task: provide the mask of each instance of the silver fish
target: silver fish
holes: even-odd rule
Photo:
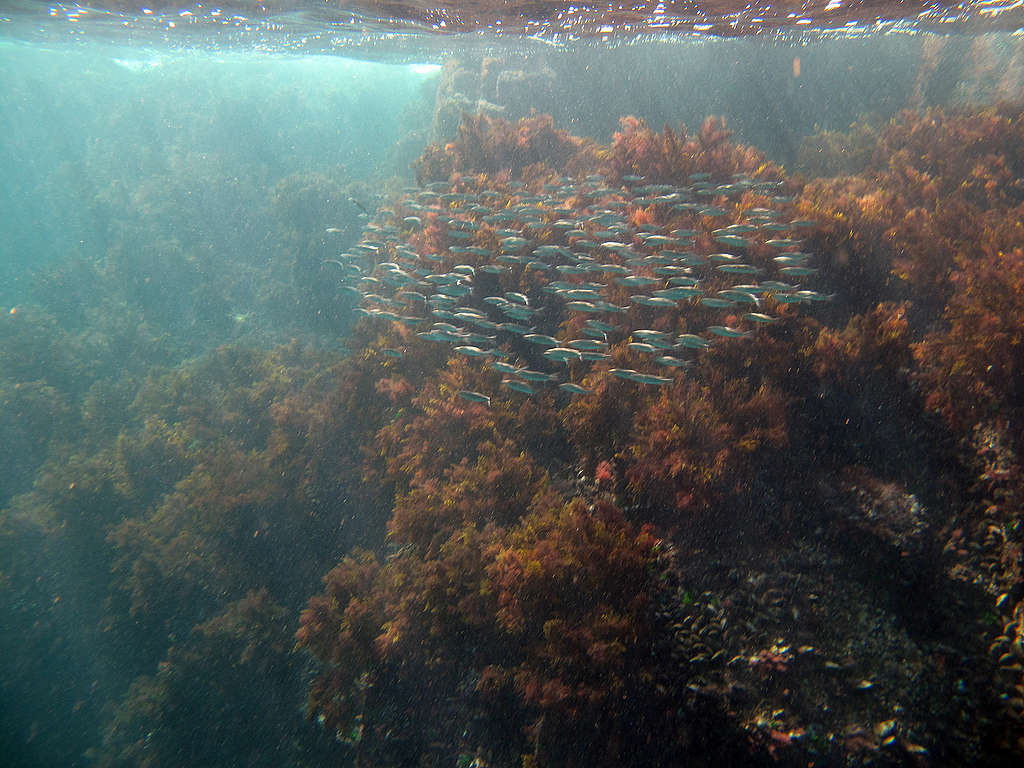
[[[456,394],[460,397],[468,401],[476,403],[481,403],[490,406],[490,397],[478,392],[467,390],[461,390]]]

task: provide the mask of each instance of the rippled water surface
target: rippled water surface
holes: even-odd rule
[[[252,38],[287,39],[286,45],[350,46],[361,33],[431,33],[448,35],[469,32],[539,36],[549,40],[585,38],[629,38],[637,35],[667,33],[728,36],[784,33],[795,30],[828,30],[837,34],[856,35],[896,28],[926,29],[939,32],[994,29],[1012,31],[1021,25],[1022,11],[1016,0],[990,0],[953,4],[918,2],[849,1],[757,3],[715,2],[642,2],[630,4],[517,2],[415,3],[387,2],[321,2],[305,0],[227,4],[106,2],[91,4],[15,1],[13,16],[42,21],[42,17],[72,22],[82,27],[105,27],[109,34],[120,25],[122,34],[156,35],[162,32],[180,40],[201,30],[215,29]]]

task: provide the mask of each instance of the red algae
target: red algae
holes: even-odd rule
[[[480,174],[482,178],[497,175],[500,182],[502,175],[518,178],[524,175],[529,176],[528,167],[541,163],[571,171],[573,166],[591,165],[598,146],[594,142],[576,137],[561,129],[555,129],[551,115],[540,115],[522,119],[515,123],[481,114],[466,115],[458,127],[455,140],[443,146],[431,145],[413,166],[418,184],[446,180],[454,174],[469,173]]]
[[[588,738],[588,755],[614,754],[625,724],[638,717],[659,721],[673,696],[659,692],[650,613],[658,579],[658,535],[642,518],[631,522],[610,499],[618,495],[663,522],[747,493],[754,477],[776,471],[787,442],[785,367],[797,349],[769,331],[758,344],[764,350],[714,349],[693,369],[657,393],[607,375],[608,368],[633,364],[625,342],[612,346],[610,359],[579,379],[588,394],[574,400],[542,387],[534,397],[492,394],[489,407],[456,397],[459,392],[493,392],[501,374],[459,355],[441,363],[405,334],[400,318],[376,328],[375,349],[404,349],[377,383],[374,394],[399,406],[365,448],[365,479],[394,490],[394,504],[387,531],[394,552],[383,560],[364,553],[346,559],[326,577],[327,591],[309,602],[297,639],[326,665],[310,688],[310,713],[340,734],[359,733],[363,754],[388,755],[389,745],[371,736],[365,725],[394,728],[381,695],[402,697],[429,674],[434,698],[449,695],[467,675],[478,680],[479,707],[499,706],[522,730],[512,743],[542,738],[556,724],[598,723],[607,735]],[[734,144],[723,120],[709,119],[694,137],[683,128],[656,133],[636,118],[625,118],[610,147],[569,136],[543,115],[514,123],[480,115],[465,119],[450,146],[429,148],[417,165],[418,182],[442,181],[459,189],[500,187],[519,177],[527,189],[556,182],[563,174],[600,174],[614,180],[641,175],[653,183],[682,183],[696,175],[731,178],[749,174],[780,184],[785,176],[754,149]],[[418,253],[442,251],[453,244],[434,211],[427,210],[406,241]],[[651,205],[630,212],[634,226],[665,225],[673,217],[663,206]],[[525,295],[544,285],[532,271],[523,269],[501,287]],[[684,316],[644,320],[660,333],[688,331]],[[495,251],[500,238],[486,225],[473,236],[474,247]],[[767,201],[751,193],[729,212],[734,216]],[[435,703],[414,695],[421,717],[433,717]],[[583,326],[578,319],[566,318],[562,330],[578,335]],[[705,248],[712,244],[710,225],[697,235]],[[462,253],[459,259],[478,268],[484,261]],[[543,750],[543,764],[562,751]],[[565,206],[585,205],[570,195]],[[414,393],[403,382],[420,381]],[[574,464],[583,472],[570,482]]]
[[[607,158],[607,166],[600,167],[614,180],[632,174],[654,179],[661,183],[683,183],[693,173],[708,173],[717,178],[727,178],[733,174],[746,172],[759,177],[778,178],[781,169],[767,162],[762,153],[752,147],[734,144],[724,118],[708,117],[697,135],[689,137],[684,125],[677,131],[666,125],[661,135],[651,129],[642,119],[631,116],[620,118],[620,130],[615,133]]]
[[[395,674],[411,678],[431,669],[432,685],[444,690],[454,675],[476,674],[483,701],[499,701],[509,692],[535,717],[609,717],[608,707],[634,685],[624,676],[633,674],[648,642],[646,585],[655,539],[649,530],[634,532],[618,510],[606,504],[590,510],[578,499],[566,506],[548,503],[507,530],[492,524],[480,529],[471,524],[454,529],[441,543],[422,550],[414,543],[408,553],[382,565],[366,554],[349,557],[326,577],[327,593],[310,601],[297,636],[299,646],[309,648],[328,664],[311,688],[310,710],[340,732],[349,732],[355,723],[380,715],[361,692],[371,685],[383,686]]]
[[[1024,335],[1020,111],[1000,107],[972,112],[934,109],[815,138],[806,184],[733,139],[723,118],[709,118],[697,133],[625,117],[609,145],[573,136],[542,114],[514,123],[490,116],[467,116],[450,146],[428,148],[415,170],[437,200],[414,211],[401,201],[373,222],[377,263],[437,255],[430,274],[478,272],[518,247],[501,225],[455,209],[489,189],[537,211],[531,245],[573,248],[588,238],[554,225],[583,217],[594,196],[615,203],[635,256],[606,258],[616,268],[672,249],[650,237],[687,239],[701,255],[766,224],[789,228],[774,245],[751,237],[741,265],[765,269],[781,254],[797,270],[791,288],[748,286],[735,304],[719,308],[686,298],[669,307],[630,304],[601,328],[546,298],[553,278],[518,263],[488,283],[464,281],[467,308],[488,292],[529,317],[521,327],[559,343],[596,341],[592,361],[561,345],[558,365],[520,336],[495,344],[487,363],[418,336],[430,318],[398,289],[374,294],[386,311],[357,321],[344,359],[293,342],[264,353],[229,345],[172,372],[152,375],[128,410],[136,421],[96,451],[57,449],[3,517],[0,541],[19,575],[26,567],[6,533],[34,521],[50,540],[81,539],[110,556],[110,591],[97,590],[105,631],[143,662],[113,709],[101,764],[174,761],[190,686],[201,680],[202,716],[231,723],[232,739],[202,739],[202,752],[224,762],[252,757],[245,725],[273,720],[237,704],[258,702],[267,680],[285,680],[292,712],[297,687],[308,696],[308,722],[272,738],[327,742],[325,754],[361,765],[448,763],[534,766],[728,764],[895,765],[932,759],[1012,765],[1019,757],[1024,636],[1020,356]],[[53,431],[72,416],[67,396],[44,384],[3,384],[4,395]],[[659,197],[658,185],[693,185],[704,180],[703,215]],[[36,642],[47,642],[69,599],[64,589],[32,617]],[[11,341],[0,356],[25,378],[40,374]],[[606,298],[620,306],[645,293],[610,280]],[[712,291],[739,289],[716,267],[700,274]],[[670,375],[644,380],[656,356],[675,357]],[[307,291],[326,278],[309,263],[295,277]],[[27,333],[40,334],[49,321],[18,310]],[[812,252],[817,275],[802,273],[797,247]],[[71,375],[81,361],[54,353],[54,367]],[[327,188],[316,178],[293,183],[311,197]],[[566,188],[555,206],[544,201],[545,187]],[[574,291],[592,279],[569,275]],[[457,231],[450,218],[480,226]]]
[[[471,743],[502,751],[486,734],[496,732],[525,765],[604,762],[622,754],[625,722],[645,740],[686,760],[690,731],[644,731],[680,710],[713,728],[719,754],[812,760],[882,753],[882,740],[849,723],[890,718],[873,676],[896,688],[923,672],[910,639],[899,664],[865,651],[872,641],[860,635],[849,572],[830,571],[822,548],[867,547],[867,566],[896,593],[924,582],[966,579],[984,566],[965,541],[982,529],[979,522],[949,538],[953,561],[928,559],[943,523],[972,514],[969,488],[951,489],[968,504],[960,514],[940,506],[929,520],[912,487],[939,465],[961,462],[942,430],[961,435],[980,420],[1016,407],[1014,358],[1020,250],[1007,223],[1020,215],[1007,171],[1017,160],[998,155],[1014,125],[998,110],[971,117],[932,111],[817,138],[820,169],[845,159],[848,176],[797,183],[755,149],[734,144],[723,119],[708,119],[695,136],[682,127],[657,133],[637,118],[624,118],[608,147],[570,136],[541,116],[514,123],[480,115],[465,120],[450,146],[429,148],[417,166],[418,181],[465,193],[519,183],[526,194],[592,173],[614,184],[641,177],[649,184],[679,184],[693,178],[744,175],[770,180],[794,198],[797,214],[821,225],[805,237],[823,275],[844,285],[820,320],[798,311],[788,297],[765,293],[757,310],[783,320],[760,327],[755,340],[714,342],[665,386],[648,390],[612,374],[636,365],[635,335],[608,344],[608,358],[566,373],[586,394],[572,397],[542,386],[526,397],[497,387],[504,374],[465,357],[437,355],[409,336],[400,319],[366,320],[358,331],[377,348],[403,348],[374,390],[395,408],[364,449],[364,478],[393,491],[388,556],[352,555],[326,577],[326,593],[310,600],[297,640],[324,664],[310,691],[310,713],[346,738],[358,732],[358,749],[366,759],[394,759],[396,747],[378,734],[416,732],[389,713],[396,701],[425,720],[440,717],[439,702],[453,695],[488,721]],[[755,575],[760,557],[798,561],[796,540],[818,539],[816,558],[835,586],[824,608],[820,592],[784,598],[794,587],[775,571]],[[814,700],[842,668],[851,691],[831,700],[834,728],[853,735],[825,746],[812,740]],[[688,333],[707,318],[692,309],[658,316],[633,308],[628,322],[648,335]],[[442,252],[455,243],[441,221],[443,210],[422,212],[422,226],[405,240],[418,253]],[[988,519],[1010,520],[1018,480],[1016,454],[999,440],[1002,502],[987,508]],[[627,206],[632,227],[671,227],[672,213],[660,203]],[[502,276],[501,290],[533,296],[548,280],[526,268]],[[825,635],[803,630],[797,615],[859,640],[854,660]],[[767,204],[763,193],[720,202],[732,223]],[[598,726],[565,748],[553,744],[553,729],[578,729],[584,721]],[[495,226],[480,226],[472,246],[493,253],[502,246]],[[569,313],[553,325],[560,339],[580,336],[588,325]],[[739,691],[749,685],[778,706],[771,716]],[[716,233],[701,224],[693,234],[698,247],[712,248]],[[488,258],[467,253],[438,264],[487,265]],[[1008,590],[1021,576],[1006,568],[991,589]],[[779,252],[753,242],[753,258],[767,259]],[[918,734],[931,704],[914,703]],[[458,392],[489,393],[489,403],[465,401]],[[584,195],[566,196],[563,206],[574,211],[585,204]],[[560,243],[556,231],[541,228],[538,243]],[[1014,545],[990,543],[988,551],[1010,557]],[[746,573],[752,598],[733,583],[737,573]],[[906,472],[885,461],[896,451],[906,458]],[[951,608],[927,602],[919,609],[941,615]],[[969,684],[975,692],[990,682],[979,673]],[[943,428],[927,417],[934,410],[947,418]],[[733,309],[724,326],[736,325],[743,311]],[[973,150],[953,153],[969,137]],[[621,303],[629,290],[610,292]]]

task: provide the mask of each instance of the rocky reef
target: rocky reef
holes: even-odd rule
[[[607,376],[583,380],[593,391],[569,403],[547,394],[467,405],[453,394],[488,389],[482,369],[463,359],[430,361],[397,322],[365,321],[370,349],[403,347],[407,354],[389,365],[424,385],[374,441],[373,473],[395,490],[388,556],[347,560],[326,578],[327,589],[304,613],[298,641],[326,664],[312,689],[311,715],[348,737],[358,764],[399,763],[404,753],[472,756],[481,764],[568,765],[718,760],[794,764],[931,764],[1011,761],[1020,748],[1019,517],[1014,505],[1017,438],[1008,427],[1015,400],[1014,345],[1013,265],[1022,241],[1004,227],[1015,219],[1018,117],[1001,108],[985,112],[904,114],[886,126],[820,136],[806,147],[808,173],[839,161],[851,175],[815,180],[798,189],[796,206],[820,227],[805,247],[817,255],[823,281],[838,288],[823,314],[795,318],[780,332],[709,349],[671,385],[651,393]],[[539,117],[513,124],[479,115],[462,123],[454,143],[427,151],[417,168],[421,183],[478,174],[485,188],[521,177],[529,190],[546,179],[595,173],[615,181],[628,174],[668,185],[702,171],[719,178],[768,167],[755,150],[731,143],[725,124],[710,120],[697,137],[627,119],[608,148],[570,137]],[[666,215],[654,204],[631,215],[648,223]],[[431,722],[438,732],[408,734],[417,722]],[[528,269],[521,284],[502,287],[529,292]],[[501,701],[500,724],[489,705]]]
[[[359,229],[353,189],[316,174],[280,182],[274,194],[291,273],[277,266],[263,296],[287,296],[316,333],[344,333],[345,350],[295,339],[263,345],[233,338],[187,361],[172,344],[153,345],[166,318],[73,334],[32,306],[0,318],[0,391],[6,440],[0,466],[16,485],[2,496],[0,606],[13,689],[30,691],[44,658],[59,658],[74,696],[59,720],[33,704],[16,725],[64,756],[84,742],[97,765],[268,764],[544,766],[717,765],[1016,765],[1024,752],[1024,614],[1020,352],[1024,330],[1024,139],[1020,107],[926,110],[809,138],[790,173],[734,139],[723,119],[709,118],[696,133],[626,117],[608,145],[572,135],[541,114],[510,123],[490,110],[462,117],[452,141],[428,147],[414,167],[419,184],[537,195],[595,177],[630,200],[621,207],[633,228],[676,227],[671,202],[636,199],[628,178],[679,186],[694,178],[769,180],[772,185],[708,199],[728,224],[772,204],[814,224],[802,248],[814,254],[816,287],[831,297],[812,312],[761,293],[759,309],[780,320],[748,335],[700,346],[679,372],[652,387],[609,374],[636,359],[632,335],[609,336],[607,353],[570,382],[587,394],[539,385],[533,394],[501,390],[501,374],[418,335],[402,317],[361,315],[325,261],[333,246],[309,200],[339,198],[341,229]],[[396,233],[379,260],[439,253],[438,272],[461,264],[439,214],[404,210],[396,196],[373,219]],[[628,328],[688,335],[703,308],[683,305],[661,313],[633,306]],[[533,269],[516,266],[501,274],[503,292],[537,295],[543,285]],[[539,321],[561,340],[583,333],[580,317],[552,308]],[[109,374],[119,353],[155,349],[129,376]],[[495,226],[480,226],[471,246],[501,252]],[[555,240],[557,213],[538,205],[542,236]],[[495,72],[492,87],[512,100],[517,77]],[[699,223],[694,242],[711,249],[717,224]],[[163,268],[189,268],[167,245]],[[569,212],[583,209],[583,191],[562,201]]]

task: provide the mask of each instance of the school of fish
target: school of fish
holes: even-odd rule
[[[784,194],[783,183],[737,175],[723,181],[698,172],[683,186],[647,183],[641,176],[623,176],[619,185],[608,184],[602,175],[575,180],[564,177],[531,190],[522,182],[497,183],[477,174],[406,190],[394,208],[380,208],[359,242],[336,258],[324,259],[323,268],[355,304],[354,311],[364,317],[414,327],[418,340],[449,346],[452,352],[491,367],[502,375],[501,388],[528,397],[543,387],[556,386],[572,397],[592,392],[578,381],[597,363],[610,360],[612,346],[624,343],[636,364],[629,368],[607,368],[608,375],[645,386],[667,386],[714,343],[737,343],[794,314],[791,308],[779,314],[782,305],[808,307],[832,297],[803,285],[817,274],[814,255],[802,249],[816,222],[791,218],[793,196]],[[490,405],[489,394],[466,390],[457,393],[465,400]],[[381,355],[403,358],[403,348],[381,348]],[[439,249],[425,254],[416,242],[440,243]]]

